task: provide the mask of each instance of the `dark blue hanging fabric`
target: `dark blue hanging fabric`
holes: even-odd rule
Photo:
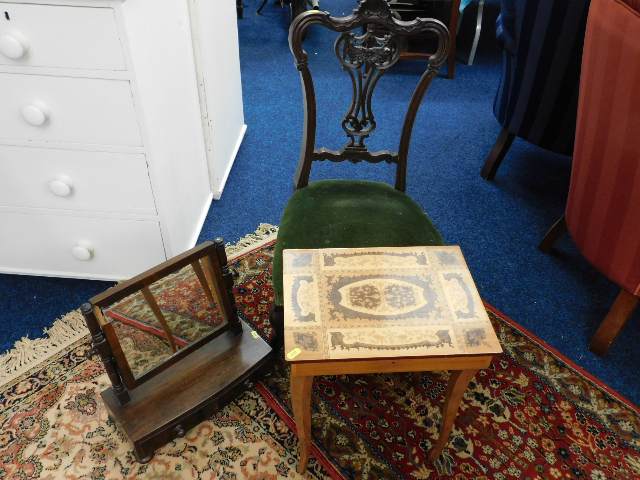
[[[503,70],[500,84],[494,102],[494,113],[499,123],[511,133],[543,148],[562,154],[572,155],[577,107],[580,67],[589,0],[501,0],[501,12],[496,23],[496,35],[503,48]]]

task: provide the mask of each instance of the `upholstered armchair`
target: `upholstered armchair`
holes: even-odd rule
[[[621,288],[619,295],[591,341],[591,350],[599,354],[604,354],[627,321],[640,299],[640,0],[593,0],[590,8],[582,62],[577,127],[570,188],[565,216],[554,225],[541,244],[542,251],[548,251],[558,235],[567,229],[583,255],[600,271]]]
[[[480,175],[487,180],[493,179],[499,166],[516,136],[541,147],[560,154],[571,155],[573,146],[583,39],[589,4],[589,0],[501,0],[501,12],[497,22],[497,37],[503,48],[503,72],[493,106],[494,114],[502,129],[494,146],[485,161]]]

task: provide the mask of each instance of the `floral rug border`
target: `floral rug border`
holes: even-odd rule
[[[608,395],[614,398],[639,415],[640,415],[640,407],[605,383],[597,377],[578,365],[564,354],[530,331],[518,323],[510,317],[489,303],[483,301],[485,308],[489,310],[499,317],[508,324],[517,330],[523,335],[546,351],[551,355],[591,383],[597,388],[601,389]]]

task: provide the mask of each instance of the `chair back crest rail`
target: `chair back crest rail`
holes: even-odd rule
[[[295,177],[295,188],[303,188],[308,184],[312,162],[327,160],[337,162],[347,160],[355,163],[363,161],[374,163],[384,162],[396,164],[395,188],[404,192],[406,183],[406,163],[413,126],[418,109],[429,85],[446,59],[449,47],[449,37],[447,27],[437,19],[421,18],[409,21],[395,19],[386,0],[362,0],[350,16],[335,17],[326,12],[311,10],[298,15],[291,25],[289,32],[289,44],[303,85],[304,125],[300,157]],[[398,150],[368,151],[365,141],[377,127],[372,105],[373,92],[381,76],[400,59],[400,38],[432,33],[438,41],[436,51],[430,56],[427,65],[413,92],[404,120]],[[308,56],[303,47],[303,39],[308,28],[316,23],[340,34],[334,44],[334,51],[343,69],[349,76],[352,87],[352,100],[342,122],[342,127],[348,138],[347,144],[339,151],[323,148],[316,148],[316,98],[313,80],[308,64]],[[365,27],[361,33],[353,31]]]

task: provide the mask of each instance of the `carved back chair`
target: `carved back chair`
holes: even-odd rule
[[[295,190],[286,207],[280,225],[274,258],[273,275],[275,303],[271,318],[276,335],[282,338],[282,250],[289,248],[310,248],[442,245],[442,238],[422,209],[405,194],[407,164],[411,135],[418,109],[428,87],[447,57],[449,38],[447,27],[439,20],[420,18],[407,22],[394,18],[386,0],[361,0],[352,15],[334,18],[328,12],[308,11],[298,16],[290,26],[289,45],[302,81],[304,106],[304,124],[300,157],[295,176]],[[400,42],[403,37],[426,34],[435,36],[437,45],[415,87],[405,115],[397,150],[370,151],[366,142],[376,128],[372,97],[379,80],[400,58]],[[307,54],[303,48],[303,40],[309,27],[316,24],[338,33],[333,49],[352,86],[352,98],[341,123],[348,141],[340,151],[316,147],[316,96]],[[311,168],[315,161],[385,163],[396,165],[395,188],[383,183],[366,181],[332,180],[309,182]]]

